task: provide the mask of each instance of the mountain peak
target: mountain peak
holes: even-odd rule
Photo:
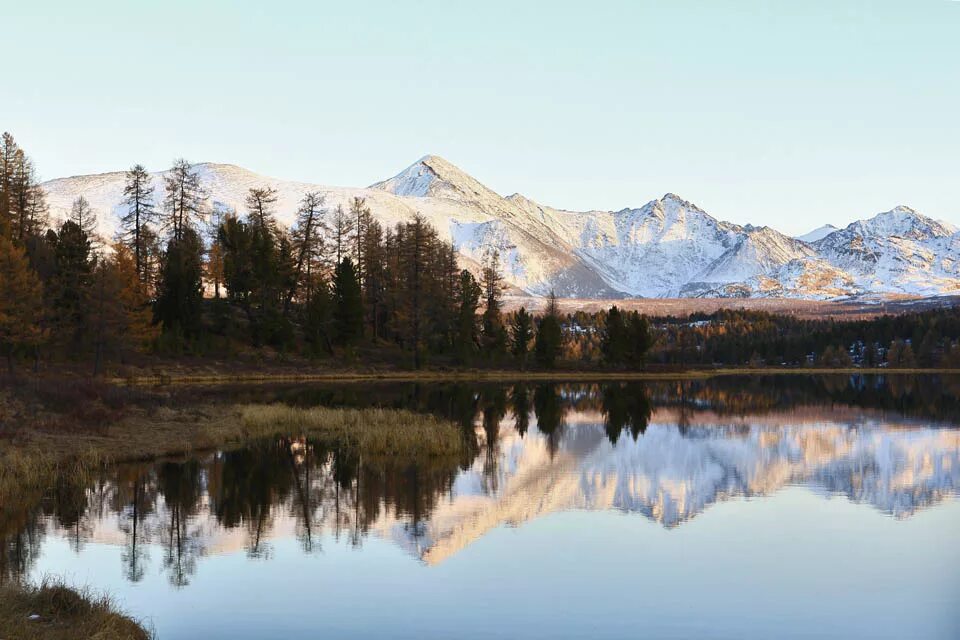
[[[373,184],[370,188],[386,191],[398,196],[419,197],[432,197],[475,202],[488,201],[501,198],[497,194],[447,160],[437,155],[425,155],[392,178]]]

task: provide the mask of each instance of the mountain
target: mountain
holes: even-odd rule
[[[308,190],[325,193],[327,207],[348,206],[353,197],[364,197],[376,218],[387,227],[420,213],[457,249],[464,267],[475,270],[497,252],[506,281],[518,291],[543,296],[553,289],[562,297],[613,298],[628,296],[661,297],[784,297],[825,299],[871,293],[943,294],[960,290],[960,237],[956,229],[903,206],[839,230],[829,225],[796,239],[770,228],[719,221],[694,204],[671,192],[636,209],[571,211],[544,206],[518,193],[504,198],[443,158],[428,154],[393,177],[362,189],[273,179],[233,165],[206,163],[195,165],[212,207],[242,211],[245,195],[251,187],[271,186],[278,191],[277,218],[286,225],[292,224],[299,201]],[[53,216],[64,218],[76,196],[83,194],[100,214],[100,233],[112,238],[122,209],[123,172],[56,179],[44,184]],[[156,201],[162,201],[164,171],[152,174]]]
[[[834,232],[838,230],[838,228],[830,224],[826,224],[798,237],[797,235],[796,239],[807,243],[813,243]]]
[[[898,207],[865,220],[860,220],[830,234],[813,244],[819,255],[835,267],[848,273],[859,288],[865,291],[879,291],[911,294],[934,295],[960,290],[960,236],[956,227],[924,216],[906,206]]]

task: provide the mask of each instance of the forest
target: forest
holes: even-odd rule
[[[98,212],[80,195],[65,220],[53,220],[31,159],[8,132],[0,143],[0,347],[10,372],[60,363],[88,366],[96,376],[110,364],[149,363],[151,358],[217,358],[223,360],[328,361],[349,366],[370,363],[417,369],[434,366],[510,369],[623,369],[733,366],[918,367],[960,367],[960,318],[955,310],[947,309],[861,321],[807,320],[758,312],[729,311],[678,318],[649,318],[616,307],[597,313],[562,313],[553,294],[540,313],[504,309],[505,286],[498,254],[491,252],[476,273],[459,266],[455,247],[418,215],[389,229],[378,223],[364,199],[355,197],[347,206],[327,206],[323,192],[304,192],[291,229],[277,222],[277,193],[268,186],[250,188],[242,212],[211,205],[198,174],[187,160],[176,160],[157,191],[146,168],[137,163],[127,171],[119,230],[115,238],[102,238],[97,231]]]

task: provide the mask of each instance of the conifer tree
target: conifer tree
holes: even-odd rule
[[[348,257],[344,257],[336,269],[334,276],[334,307],[333,318],[336,342],[343,346],[352,346],[358,343],[362,336],[363,326],[363,311],[361,291],[352,260]]]
[[[156,211],[153,199],[154,191],[150,176],[143,165],[137,163],[126,172],[123,202],[126,206],[126,213],[120,218],[120,225],[122,230],[121,237],[132,250],[137,274],[141,282],[147,282],[148,273],[145,267],[147,251],[145,245],[147,227],[156,221]]]
[[[535,354],[537,362],[541,367],[552,368],[562,349],[562,329],[560,321],[559,307],[555,293],[551,290],[544,316],[540,320],[535,343]]]
[[[0,141],[0,236],[15,238],[22,244],[32,235],[39,235],[47,221],[47,208],[45,194],[38,184],[33,164],[30,159],[9,133],[4,133]]]
[[[68,220],[62,224],[54,239],[55,272],[52,277],[51,288],[51,301],[54,330],[54,336],[59,338],[62,346],[70,345],[75,348],[80,345],[85,328],[88,307],[86,303],[94,261],[91,255],[91,244],[86,234],[75,222]]]
[[[320,259],[322,258],[323,238],[326,232],[326,210],[324,206],[325,198],[320,192],[309,192],[304,195],[298,210],[296,225],[293,232],[293,245],[296,255],[292,285],[287,292],[284,308],[288,313],[291,304],[299,290],[303,290],[304,299],[309,300],[311,292],[312,276]]]
[[[507,341],[507,331],[503,324],[502,309],[503,280],[499,267],[499,254],[495,251],[489,258],[482,272],[482,288],[486,306],[482,318],[482,340],[485,353],[491,357],[496,358],[506,351]]]
[[[202,188],[199,173],[183,158],[176,160],[164,179],[165,187],[164,209],[167,216],[166,227],[174,239],[179,240],[185,237],[186,229],[192,226],[194,222],[200,222],[204,219],[206,197]]]
[[[477,311],[479,307],[482,291],[471,272],[465,269],[460,272],[457,302],[456,352],[461,362],[467,362],[479,346],[479,335],[477,319]]]
[[[366,268],[366,262],[364,254],[364,244],[363,240],[371,221],[372,217],[370,208],[366,206],[366,202],[365,198],[355,196],[351,202],[350,209],[350,215],[353,228],[351,232],[354,244],[355,266],[358,278],[363,287]]]
[[[80,195],[73,201],[69,218],[86,236],[93,246],[96,244],[97,217],[96,213],[84,196]]]
[[[162,327],[164,332],[177,344],[182,339],[190,339],[199,335],[201,328],[202,298],[202,259],[203,245],[198,233],[188,225],[180,231],[179,237],[175,236],[169,240],[164,258],[159,285],[154,317]]]
[[[306,305],[304,323],[304,336],[311,354],[316,355],[322,350],[329,355],[333,354],[332,340],[334,307],[328,284],[320,277],[308,288],[311,292]]]
[[[342,205],[338,204],[334,210],[332,218],[331,228],[333,257],[335,267],[340,264],[343,258],[350,250],[350,245],[352,241],[352,226],[350,217],[343,209]]]
[[[606,363],[612,365],[620,365],[628,358],[630,345],[627,330],[622,312],[614,304],[607,313],[602,337],[601,350]]]
[[[278,198],[276,189],[270,187],[250,188],[245,201],[248,213],[248,224],[254,228],[258,227],[267,231],[272,234],[276,231],[275,208]]]
[[[40,280],[30,267],[24,250],[14,245],[12,241],[0,236],[0,348],[7,358],[8,368],[12,374],[14,367],[14,360],[18,352],[37,347],[46,337],[41,323],[43,311],[43,294]]]
[[[517,312],[513,314],[511,326],[511,353],[521,362],[521,368],[525,369],[528,354],[533,337],[533,324],[531,316],[523,306]]]

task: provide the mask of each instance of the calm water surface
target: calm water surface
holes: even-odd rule
[[[960,638],[960,411],[957,379],[820,377],[732,378],[692,383],[243,387],[215,392],[224,401],[404,407],[452,419],[462,426],[468,452],[459,460],[425,463],[374,460],[317,442],[284,437],[192,458],[119,466],[88,487],[62,481],[39,496],[26,496],[13,522],[0,523],[1,579],[37,579],[49,573],[111,592],[132,613],[152,621],[161,639],[321,637],[338,638]]]

